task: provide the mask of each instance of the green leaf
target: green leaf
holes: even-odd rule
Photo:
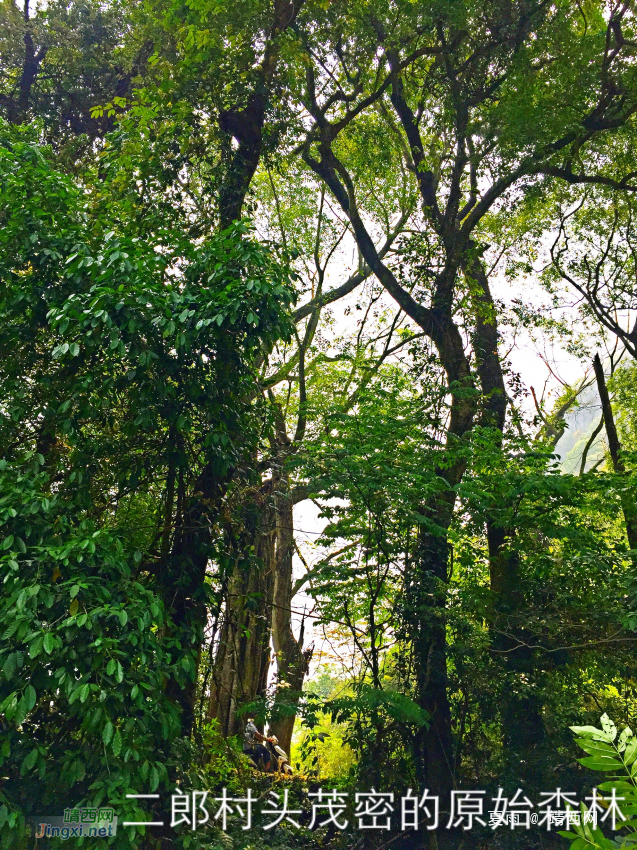
[[[31,711],[34,707],[36,703],[37,697],[36,692],[33,686],[30,683],[25,690],[24,697],[26,701],[27,712]]]
[[[624,752],[626,748],[628,741],[632,739],[633,735],[632,731],[630,727],[626,727],[621,733],[618,740],[617,745],[620,752]]]
[[[47,632],[44,637],[43,642],[44,649],[47,654],[51,654],[55,646],[55,640],[53,635],[51,632]]]
[[[16,710],[13,716],[13,721],[16,727],[18,727],[22,725],[28,713],[28,711],[26,695],[23,695],[18,702]]]
[[[74,759],[65,775],[65,780],[71,785],[83,780],[86,774],[85,768],[83,764],[79,759]]]
[[[578,759],[579,763],[593,770],[604,771],[610,771],[621,770],[623,766],[622,762],[611,758],[604,758],[597,756],[592,756],[588,758]]]
[[[614,741],[617,735],[617,730],[615,725],[606,713],[600,718],[601,726],[605,733],[611,741]]]
[[[577,735],[584,737],[589,737],[593,735],[597,735],[601,737],[606,737],[606,735],[603,731],[592,726],[571,726],[569,729]]]
[[[3,675],[7,681],[12,678],[17,666],[17,655],[14,651],[13,653],[9,654],[5,661],[3,665]]]
[[[120,683],[123,681],[124,675],[123,667],[119,661],[117,661],[117,663],[116,680]]]
[[[33,768],[37,762],[38,754],[38,749],[33,749],[25,758],[22,763],[21,772],[22,775]]]
[[[42,649],[44,640],[43,636],[38,636],[29,646],[29,655],[32,659],[37,657],[40,653]]]
[[[627,765],[629,765],[633,763],[637,757],[637,738],[633,737],[631,741],[628,742],[624,755],[624,760]]]
[[[81,689],[80,694],[80,702],[82,703],[86,702],[90,692],[90,686],[87,682]]]
[[[150,789],[153,793],[157,788],[159,784],[159,779],[160,779],[158,770],[154,765],[150,772]]]
[[[595,741],[588,739],[577,739],[576,742],[583,750],[591,755],[598,755],[602,758],[607,757],[615,757],[616,753],[615,749],[609,744],[603,742]]]
[[[104,727],[102,734],[102,739],[104,744],[107,745],[109,744],[113,737],[114,728],[112,722],[108,721]]]
[[[633,792],[637,793],[637,788],[625,780],[611,780],[599,784],[597,787],[601,790],[606,791],[612,791],[613,789]]]
[[[122,746],[122,738],[119,729],[115,733],[112,744],[112,749],[114,756],[118,756],[120,754]]]

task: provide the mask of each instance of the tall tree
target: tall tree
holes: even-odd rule
[[[408,11],[385,8],[371,13],[351,9],[342,19],[333,4],[325,29],[306,35],[308,63],[304,104],[313,122],[301,151],[306,162],[325,183],[350,221],[361,254],[398,305],[432,338],[445,371],[452,399],[446,457],[439,462],[440,493],[422,508],[427,521],[421,528],[421,554],[414,566],[410,586],[412,637],[415,645],[422,703],[434,720],[420,742],[423,781],[446,792],[453,784],[444,616],[448,562],[446,535],[453,513],[456,489],[468,464],[466,452],[457,451],[474,426],[480,405],[487,424],[501,431],[506,403],[497,349],[496,317],[481,255],[485,248],[481,230],[490,211],[525,185],[549,175],[572,183],[596,182],[621,187],[624,177],[609,177],[596,153],[610,130],[629,130],[636,105],[630,32],[633,23],[628,4],[613,4],[605,21],[603,4],[596,4],[592,20],[585,23],[579,10],[568,4],[494,2],[490,4],[413,4]],[[435,270],[427,287],[412,292],[378,256],[357,203],[357,165],[348,159],[345,142],[370,107],[385,100],[396,118],[385,125],[398,134],[421,195],[424,227],[437,249]],[[455,315],[461,275],[466,277],[469,298],[473,301],[475,362],[481,394],[479,406],[470,359]],[[500,556],[508,533],[494,525],[490,532],[493,588],[497,591],[510,588],[515,561]],[[561,92],[561,108],[555,108],[555,92]],[[577,80],[576,99],[569,89]]]

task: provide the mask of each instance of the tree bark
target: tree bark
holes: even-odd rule
[[[448,493],[443,494],[435,505],[426,505],[422,509],[439,531],[432,531],[421,525],[417,550],[412,569],[406,583],[404,613],[412,646],[418,703],[430,716],[429,725],[421,728],[415,738],[415,765],[419,783],[441,797],[441,806],[445,806],[449,799],[449,794],[454,785],[454,770],[450,705],[448,695],[446,619],[449,549],[446,533],[451,521],[455,498]]]
[[[527,636],[516,622],[524,601],[520,581],[520,559],[515,547],[516,529],[490,516],[486,522],[490,573],[490,588],[494,596],[493,617],[491,624],[493,649],[500,654],[507,677],[507,684],[502,694],[501,711],[504,751],[511,772],[529,781],[538,768],[536,754],[545,738],[540,703],[535,695],[527,693],[525,688],[519,686],[520,677],[533,671],[532,651],[523,649]],[[481,423],[492,430],[496,451],[502,450],[507,402],[506,390],[498,348],[498,332],[496,310],[490,290],[488,278],[481,260],[475,254],[464,270],[477,291],[473,299],[476,325],[474,346],[483,402]]]
[[[243,519],[246,526],[236,542],[236,559],[228,580],[224,618],[211,677],[211,691],[208,706],[208,719],[217,719],[223,736],[237,735],[247,719],[237,712],[243,706],[265,696],[270,658],[270,631],[271,607],[274,579],[275,522],[272,496],[269,487],[265,494],[260,493],[251,504],[244,504]],[[252,549],[253,557],[246,555]]]
[[[265,117],[279,58],[279,38],[294,23],[305,0],[275,0],[273,21],[266,38],[262,62],[256,71],[256,80],[253,91],[249,95],[245,106],[222,110],[219,115],[219,127],[226,137],[223,147],[224,172],[219,189],[219,218],[221,231],[240,219],[246,195],[262,154]],[[232,139],[236,140],[236,147],[232,146]]]
[[[606,431],[614,473],[623,476],[627,475],[622,453],[622,449],[618,436],[611,403],[606,383],[603,367],[599,355],[597,353],[594,358],[593,363],[602,409],[604,423]],[[632,494],[622,488],[621,501],[625,522],[627,536],[630,549],[637,553],[637,512]]]
[[[25,29],[23,37],[24,49],[24,55],[18,87],[18,94],[17,98],[6,96],[2,98],[6,106],[8,122],[15,124],[22,124],[26,120],[31,97],[31,91],[36,80],[43,60],[49,47],[42,45],[38,51],[36,49],[30,27],[29,0],[25,0],[23,13]]]
[[[293,588],[292,575],[294,545],[293,522],[293,501],[287,473],[283,473],[275,498],[277,523],[274,592],[272,610],[272,639],[277,665],[277,687],[272,721],[270,725],[271,731],[278,739],[280,745],[289,756],[296,715],[305,677],[308,671],[313,649],[303,650],[304,630],[302,625],[299,639],[295,637],[292,627],[291,609]]]
[[[172,619],[174,635],[182,647],[185,657],[190,653],[194,668],[184,681],[174,678],[169,681],[166,692],[180,706],[181,712],[182,735],[189,738],[195,725],[195,710],[198,666],[207,618],[207,608],[205,594],[205,578],[209,557],[211,537],[211,526],[215,518],[221,498],[227,490],[229,479],[217,476],[213,469],[213,464],[209,464],[197,481],[196,494],[186,502],[185,494],[181,492],[178,499],[181,510],[176,512],[171,551],[167,558],[162,558],[159,567],[159,585],[166,612]],[[169,490],[175,486],[168,481]],[[167,492],[167,500],[173,497]],[[179,486],[183,490],[183,480]]]
[[[440,493],[420,510],[435,528],[425,525],[420,528],[418,549],[407,577],[404,606],[409,638],[412,642],[418,702],[431,716],[430,727],[422,729],[415,739],[416,762],[419,779],[447,800],[454,784],[451,719],[447,688],[446,606],[449,550],[447,536],[456,500],[455,487],[462,478],[468,461],[462,444],[473,425],[477,402],[472,375],[461,334],[451,315],[454,285],[462,253],[458,250],[436,278],[431,308],[421,305],[401,286],[391,270],[381,260],[357,209],[353,182],[327,142],[320,145],[320,161],[305,151],[304,160],[328,186],[349,218],[362,257],[388,292],[434,342],[447,377],[452,401],[443,460],[435,471],[441,482]]]

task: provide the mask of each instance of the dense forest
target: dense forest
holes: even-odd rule
[[[637,18],[630,0],[52,0],[1,0],[0,28],[0,847],[59,847],[69,837],[85,848],[259,850],[499,850],[604,850],[637,844],[637,637]],[[289,755],[292,775],[266,771],[243,751],[249,720]],[[43,816],[62,817],[66,832],[36,833]],[[79,823],[117,830],[80,835]]]

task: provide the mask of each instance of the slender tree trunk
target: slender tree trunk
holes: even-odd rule
[[[280,745],[289,756],[296,713],[312,654],[312,649],[303,650],[304,630],[302,626],[298,641],[293,632],[291,611],[293,586],[292,575],[294,544],[293,523],[293,501],[290,493],[289,474],[283,473],[279,487],[275,496],[277,527],[277,543],[276,547],[274,593],[272,611],[272,638],[277,664],[277,689],[271,730],[278,739]]]
[[[593,363],[602,408],[603,416],[613,468],[616,474],[624,476],[626,471],[613,413],[602,364],[598,354],[596,354]],[[630,549],[637,551],[637,512],[633,494],[622,489],[621,501],[625,522],[627,536]]]
[[[430,716],[429,725],[421,729],[415,740],[417,776],[421,784],[440,796],[443,808],[448,802],[450,792],[455,783],[451,723],[451,713],[448,695],[446,619],[449,549],[446,533],[451,521],[454,499],[447,493],[442,496],[436,505],[422,508],[438,530],[421,528],[416,555],[406,587],[405,617],[408,623],[414,659],[418,703]]]
[[[293,26],[305,0],[274,0],[273,20],[266,39],[262,61],[256,71],[256,81],[253,89],[242,106],[223,110],[219,113],[219,125],[226,138],[222,153],[224,172],[219,188],[219,207],[220,227],[221,231],[241,218],[244,201],[261,156],[263,145],[263,132],[267,108],[272,94],[271,90],[279,59],[279,38],[289,27]]]
[[[37,52],[32,36],[30,26],[29,0],[25,0],[23,14],[25,25],[25,29],[23,37],[24,49],[23,63],[18,86],[18,99],[4,97],[7,108],[7,116],[10,123],[21,124],[26,121],[33,87],[37,78],[43,60],[46,55],[48,48],[44,44]]]
[[[503,660],[507,682],[502,694],[501,705],[504,750],[512,773],[527,780],[537,773],[539,766],[533,754],[540,753],[545,734],[539,700],[522,683],[521,677],[533,672],[533,653],[525,648],[527,636],[517,623],[524,602],[520,581],[520,566],[518,554],[515,549],[516,530],[489,516],[487,520],[487,536],[490,572],[490,587],[494,597],[492,632],[492,645]],[[473,300],[476,319],[475,346],[478,373],[482,392],[482,424],[491,428],[496,450],[502,449],[507,404],[506,389],[497,346],[498,338],[497,316],[486,273],[479,257],[474,255],[470,263],[465,266],[465,272],[477,290]]]

